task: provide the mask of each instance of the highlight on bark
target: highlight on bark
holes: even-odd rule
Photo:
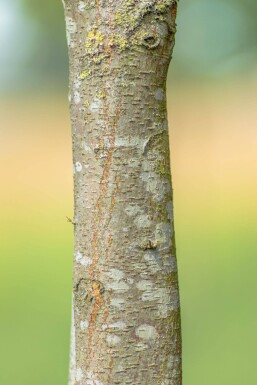
[[[173,210],[166,101],[166,81],[168,68],[174,45],[177,2],[173,0],[64,0],[70,71],[70,108],[72,127],[74,179],[74,243],[73,304],[70,380],[70,385],[181,385],[181,330],[177,267],[174,235]]]

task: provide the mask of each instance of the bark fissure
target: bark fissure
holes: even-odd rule
[[[72,127],[74,174],[74,235],[73,318],[70,385],[181,385],[181,334],[177,268],[174,236],[173,211],[166,102],[166,76],[174,44],[176,9],[176,1],[172,0],[64,0],[70,67],[70,104]]]

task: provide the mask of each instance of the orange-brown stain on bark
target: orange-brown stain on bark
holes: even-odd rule
[[[121,109],[119,105],[118,107],[115,116],[114,122],[109,134],[109,141],[110,147],[107,151],[107,155],[104,166],[102,176],[100,182],[99,190],[100,190],[96,205],[97,211],[94,221],[93,228],[93,238],[92,242],[93,254],[93,259],[92,264],[90,268],[90,274],[92,278],[94,278],[96,265],[100,257],[100,253],[98,251],[98,244],[102,241],[102,237],[98,230],[99,224],[103,219],[103,203],[106,197],[107,192],[109,183],[109,179],[111,168],[112,162],[112,158],[115,147],[115,131],[117,127],[119,119]],[[109,210],[109,212],[112,212],[113,208],[112,206]],[[106,116],[108,116],[107,111],[106,112]]]
[[[88,348],[88,354],[90,357],[91,353],[92,345],[92,340],[94,335],[96,324],[97,317],[101,308],[102,307],[104,303],[103,294],[103,289],[101,285],[97,281],[93,281],[92,284],[92,296],[94,300],[94,304],[90,319],[89,327]]]

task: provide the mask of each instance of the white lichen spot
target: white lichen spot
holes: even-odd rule
[[[173,365],[174,367],[174,362],[176,359],[173,354],[172,354],[168,356],[167,363],[167,367],[168,369],[172,369]]]
[[[129,168],[132,170],[134,170],[140,167],[141,165],[140,159],[137,157],[135,158],[130,158],[129,163]]]
[[[106,274],[111,278],[111,282],[108,282],[106,286],[107,286],[107,288],[112,290],[118,292],[122,293],[128,290],[129,288],[128,284],[125,282],[124,277],[124,273],[121,271],[117,269],[110,269],[110,271]]]
[[[163,222],[156,225],[155,236],[155,238],[159,244],[162,244],[162,249],[163,247],[170,248],[172,245],[172,241],[173,231],[172,226],[168,223]]]
[[[120,137],[116,136],[115,139],[115,147],[118,148],[126,148],[133,147],[140,148],[140,146],[143,150],[144,140],[142,139],[139,138],[141,137],[136,136]]]
[[[76,371],[76,381],[78,382],[82,380],[83,378],[83,372],[81,368],[78,368]]]
[[[165,179],[161,179],[159,175],[154,171],[152,170],[152,166],[150,162],[148,160],[144,160],[142,163],[142,171],[141,178],[145,184],[146,188],[146,190],[152,194],[153,200],[158,201],[158,202],[162,201],[166,193],[170,190],[170,186]]]
[[[144,259],[147,263],[149,270],[153,273],[155,273],[161,270],[162,270],[161,264],[157,262],[160,260],[161,262],[161,258],[158,252],[152,252],[150,251],[144,254]],[[156,258],[160,257],[159,258],[159,259]]]
[[[143,209],[139,206],[136,204],[135,205],[131,204],[132,205],[128,205],[125,209],[126,214],[129,216],[136,216],[138,214],[143,212]]]
[[[80,328],[82,331],[86,331],[84,330],[88,329],[89,325],[89,321],[87,320],[83,321],[81,321],[80,324]]]
[[[74,81],[74,87],[77,89],[79,89],[81,85],[81,83],[82,83],[80,79],[78,79]]]
[[[163,381],[162,381],[161,385],[170,385],[170,380],[166,379]]]
[[[120,298],[112,298],[110,302],[110,306],[117,307],[117,308],[122,307],[125,303],[124,299]]]
[[[137,216],[135,220],[134,219],[134,224],[139,228],[145,228],[150,226],[151,224],[152,223],[147,214],[143,214],[138,216]]]
[[[139,282],[136,285],[137,288],[142,291],[152,290],[153,284],[151,281],[147,280],[143,280]]]
[[[125,330],[126,328],[126,324],[124,322],[120,321],[118,321],[118,322],[110,324],[109,327],[111,329]]]
[[[136,343],[135,350],[139,352],[144,351],[150,347],[146,344],[141,342],[137,344]]]
[[[165,96],[165,93],[163,89],[162,88],[158,88],[155,93],[155,99],[159,101],[160,101],[164,100]]]
[[[80,95],[81,94],[77,91],[75,91],[74,94],[74,102],[77,106],[79,104],[81,100]]]
[[[75,21],[70,17],[66,17],[66,28],[69,33],[75,33],[77,30],[77,26]]]
[[[108,284],[107,283],[108,288],[112,290],[118,292],[116,293],[121,293],[121,294],[129,290],[129,286],[124,282],[120,281],[121,282],[115,282]]]
[[[76,162],[75,165],[75,171],[77,172],[81,172],[82,170],[82,164],[80,162]]]
[[[124,372],[124,366],[123,368],[122,364],[118,364],[117,368],[117,372]]]
[[[167,273],[176,273],[177,271],[177,261],[175,256],[170,254],[167,254],[163,255],[163,257],[164,262],[163,265]]]
[[[110,269],[110,270],[107,274],[110,278],[114,280],[119,281],[124,277],[124,272],[120,271],[122,270],[114,269]]]
[[[95,379],[95,380],[92,381],[91,379],[91,381],[86,383],[86,385],[105,385],[103,383],[98,380]]]
[[[126,280],[128,284],[132,285],[134,283],[134,279],[132,278],[127,278]]]
[[[173,219],[174,216],[173,211],[173,206],[171,201],[169,202],[168,202],[166,206],[168,218],[170,221],[173,221],[174,217]]]
[[[81,12],[84,12],[86,6],[84,2],[82,1],[80,1],[78,6],[78,10]]]
[[[100,106],[101,106],[102,102],[100,99],[96,98],[95,98],[93,102],[91,104],[89,108],[91,112],[95,112],[95,111],[99,110]]]
[[[108,347],[112,347],[118,345],[120,343],[121,339],[119,336],[112,334],[108,334],[106,338],[107,344],[110,346]]]
[[[156,330],[153,326],[145,324],[144,324],[140,326],[136,329],[136,335],[140,338],[146,340],[152,340],[157,338],[158,336],[158,334]]]
[[[90,266],[92,263],[92,259],[91,259],[87,257],[82,255],[82,253],[78,252],[75,255],[76,262],[77,262],[83,266]]]
[[[157,302],[157,306],[159,314],[162,318],[166,318],[168,315],[168,313],[171,309],[171,292],[169,288],[154,288],[150,289],[149,289],[143,292],[142,297],[141,297],[143,301],[153,301]],[[173,302],[173,307],[174,309],[177,305],[174,306],[174,300]],[[174,296],[176,299],[176,293],[174,292],[175,296]]]
[[[84,143],[84,149],[85,153],[92,153],[93,151],[88,144]]]
[[[86,375],[87,379],[85,385],[104,385],[101,381],[97,379],[96,375],[92,372],[87,372]]]
[[[68,46],[72,45],[72,40],[71,35],[77,32],[77,26],[75,21],[70,17],[66,17],[66,30],[67,40]]]

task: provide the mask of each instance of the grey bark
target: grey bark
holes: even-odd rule
[[[181,336],[178,282],[173,223],[173,211],[166,102],[166,76],[174,44],[176,9],[176,0],[94,0],[90,1],[66,0],[64,2],[70,65],[70,106],[72,126],[74,172],[74,234],[75,238],[73,285],[73,314],[70,385],[181,385]]]

